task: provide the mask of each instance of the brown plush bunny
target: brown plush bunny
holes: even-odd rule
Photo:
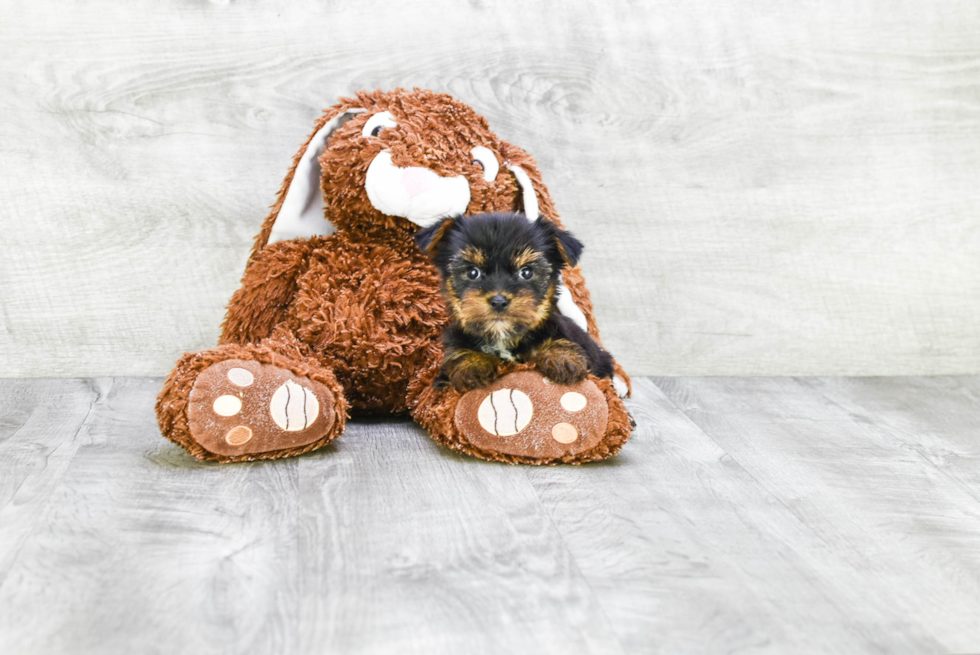
[[[532,158],[520,149],[499,139],[470,107],[444,94],[399,89],[391,92],[361,92],[327,110],[296,157],[256,240],[239,289],[230,300],[218,348],[183,355],[164,385],[155,408],[162,434],[202,460],[243,461],[296,455],[324,446],[342,433],[349,413],[410,413],[441,445],[486,459],[539,464],[587,462],[616,454],[630,436],[630,419],[613,385],[626,394],[630,380],[617,364],[617,381],[590,378],[569,388],[550,383],[527,364],[506,364],[492,386],[463,393],[431,386],[443,358],[439,335],[447,319],[436,269],[412,241],[414,232],[448,216],[496,211],[519,211],[559,223],[557,214]],[[565,271],[558,308],[598,339],[592,306],[579,268]]]

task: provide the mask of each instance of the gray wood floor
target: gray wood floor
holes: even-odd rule
[[[0,652],[7,653],[826,653],[963,653],[980,651],[980,378],[976,377],[931,378],[672,378],[639,380],[631,407],[640,426],[624,453],[614,461],[580,468],[510,467],[461,458],[437,447],[413,424],[398,420],[355,421],[336,446],[295,460],[227,466],[199,464],[159,437],[151,410],[160,379],[0,380]]]

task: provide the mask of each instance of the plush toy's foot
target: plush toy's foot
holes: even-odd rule
[[[184,357],[168,380],[158,402],[157,411],[163,434],[201,460],[234,461],[275,458],[299,454],[326,445],[342,431],[346,417],[346,404],[339,386],[329,371],[312,367],[301,361],[289,362],[261,348],[247,349],[234,346],[225,346],[218,349]],[[271,359],[290,368],[270,363]]]
[[[467,392],[460,400],[455,412],[454,421],[461,434],[475,447],[504,454],[539,459],[555,459],[588,451],[598,444],[605,432],[608,418],[608,408],[604,397],[592,381],[586,380],[571,386],[559,386],[534,372],[524,371],[506,375],[487,387]]]
[[[564,386],[552,383],[534,370],[520,370],[503,376],[487,387],[470,391],[460,396],[457,392],[428,389],[421,392],[415,418],[431,431],[434,439],[453,449],[487,459],[531,464],[579,463],[604,459],[617,453],[630,435],[630,418],[609,380],[587,379],[574,385]]]
[[[210,452],[229,457],[298,448],[317,441],[330,431],[335,422],[334,395],[323,385],[275,366],[233,359],[214,364],[199,375],[191,391],[188,406],[188,426],[197,443]]]

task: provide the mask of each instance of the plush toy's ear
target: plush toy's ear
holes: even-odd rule
[[[423,229],[416,233],[414,237],[416,243],[421,251],[430,257],[434,258],[438,255],[440,243],[446,235],[456,224],[459,217],[450,217]]]
[[[571,268],[575,266],[578,262],[584,249],[584,245],[569,232],[559,227],[543,218],[539,217],[537,220],[538,224],[549,234],[555,245],[558,263]]]
[[[356,101],[345,98],[341,103],[327,110],[314,124],[314,131],[296,155],[279,191],[277,199],[254,241],[251,258],[269,243],[300,237],[330,234],[335,228],[324,218],[324,206],[320,182],[321,172],[319,164],[319,158],[331,134],[353,116],[367,109],[353,105]]]
[[[295,238],[331,234],[334,230],[333,226],[324,219],[324,204],[320,182],[321,174],[319,159],[332,133],[355,115],[367,110],[360,108],[349,108],[331,117],[319,128],[301,151],[291,179],[286,183],[281,205],[267,242],[271,243]]]

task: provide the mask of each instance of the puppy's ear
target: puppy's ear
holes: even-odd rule
[[[557,264],[566,266],[570,268],[574,267],[578,262],[584,249],[584,245],[569,232],[558,227],[549,221],[539,217],[536,222],[548,233],[549,237],[554,243],[558,259]]]
[[[438,254],[441,241],[456,224],[460,217],[451,217],[442,220],[417,232],[414,237],[416,243],[421,251],[430,257],[434,258]]]

